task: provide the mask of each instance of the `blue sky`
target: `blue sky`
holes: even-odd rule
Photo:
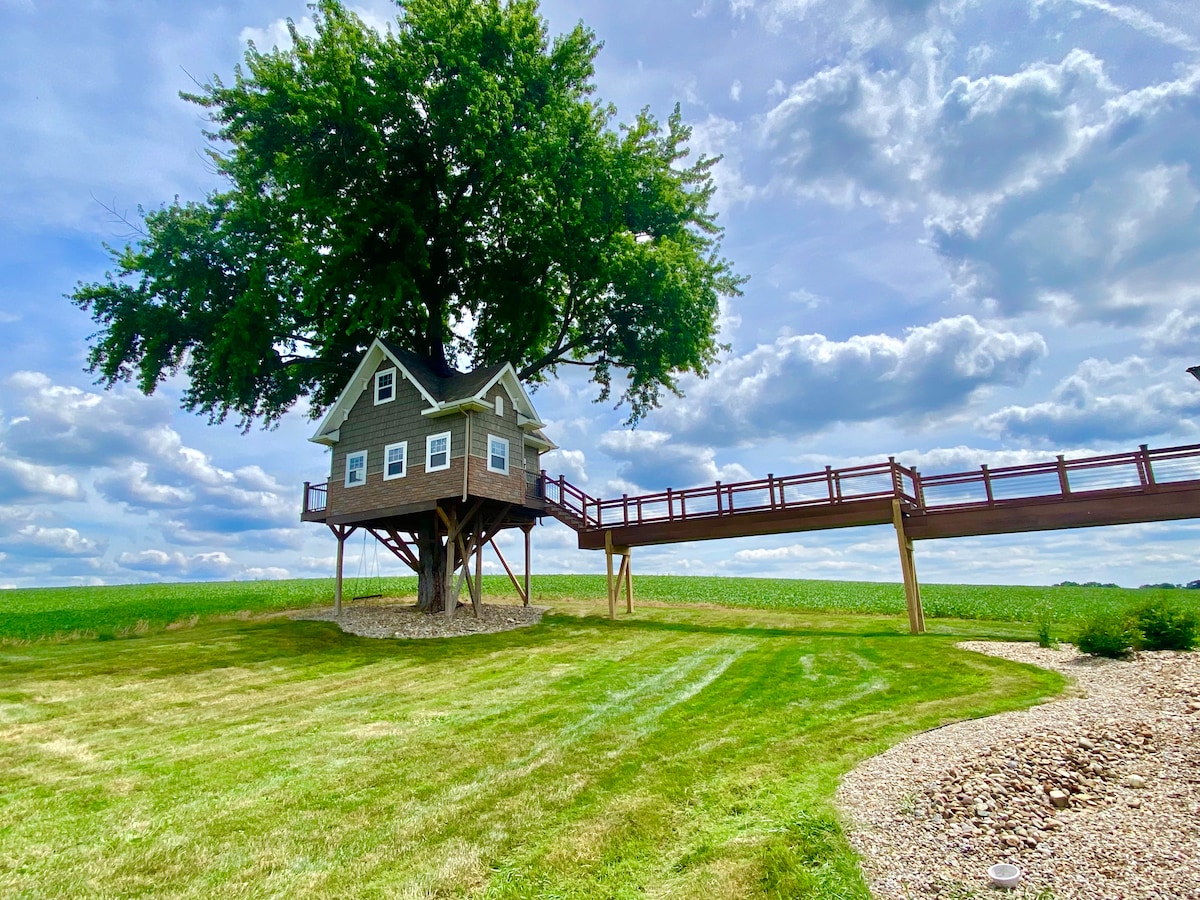
[[[722,317],[728,352],[706,381],[695,380],[632,431],[576,376],[543,387],[533,398],[560,450],[545,463],[597,496],[803,471],[895,457],[933,472],[1200,441],[1200,385],[1184,371],[1200,361],[1200,20],[1191,1],[1127,4],[1105,0],[677,0],[552,0],[542,10],[555,34],[583,19],[605,44],[597,63],[597,92],[628,120],[645,104],[662,117],[679,101],[698,150],[725,156],[717,171],[724,252],[751,281]],[[215,74],[229,77],[249,38],[262,48],[286,39],[285,17],[303,26],[309,9],[295,0],[76,3],[0,0],[0,330],[0,586],[331,575],[334,542],[324,528],[298,523],[301,484],[328,476],[326,451],[307,441],[315,426],[300,413],[248,435],[179,411],[181,384],[169,380],[149,399],[126,387],[103,392],[83,369],[92,322],[63,298],[78,281],[98,280],[109,263],[102,244],[124,244],[131,231],[109,209],[131,218],[172,198],[198,199],[217,185],[203,155],[202,114],[176,95]],[[1200,524],[1190,522],[921,543],[916,558],[922,580],[1046,584],[1058,581],[1179,582],[1200,577]],[[635,555],[635,572],[900,580],[894,535],[883,528],[647,548]],[[600,572],[604,558],[575,550],[572,533],[557,524],[535,530],[536,571]],[[394,15],[392,4],[371,0],[353,8],[381,27]]]

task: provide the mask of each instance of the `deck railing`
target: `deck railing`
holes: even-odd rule
[[[580,529],[587,530],[831,505],[888,498],[898,499],[912,512],[969,509],[1096,493],[1151,492],[1166,484],[1200,481],[1200,444],[1155,450],[1143,445],[1136,452],[1067,460],[1061,455],[1054,461],[990,469],[986,464],[973,471],[926,476],[889,458],[887,462],[836,469],[827,466],[823,471],[737,483],[708,485],[689,489],[604,499],[592,497],[559,476],[556,480],[542,471],[540,499],[557,506],[577,521]]]
[[[327,507],[328,499],[327,482],[315,485],[305,482],[304,489],[304,496],[303,513],[323,512]]]

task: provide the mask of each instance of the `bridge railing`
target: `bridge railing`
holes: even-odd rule
[[[327,508],[328,496],[327,482],[315,485],[305,481],[302,514],[321,512]]]
[[[828,467],[818,472],[781,477],[770,475],[765,479],[727,484],[720,483],[687,489],[608,499],[593,498],[563,479],[542,476],[542,497],[570,513],[587,529],[644,524],[836,504],[844,502],[897,497],[916,504],[918,494],[918,474],[889,458],[889,462],[837,469]]]
[[[990,468],[985,465],[974,471],[928,476],[918,475],[918,507],[930,510],[947,510],[983,507],[1041,498],[1062,499],[1072,495],[1100,492],[1145,492],[1155,490],[1159,485],[1200,480],[1200,444],[1151,451],[1145,444],[1138,451],[1069,460],[1060,455],[1053,461],[1017,466]]]

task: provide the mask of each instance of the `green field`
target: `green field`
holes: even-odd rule
[[[1083,617],[1164,597],[1196,609],[1200,591],[924,586],[930,635],[909,636],[899,585],[745,579],[640,577],[637,612],[610,623],[600,576],[538,576],[534,600],[554,610],[537,628],[451,640],[378,641],[344,635],[332,624],[291,620],[279,611],[330,602],[330,581],[155,585],[3,591],[0,601],[0,896],[19,898],[399,897],[404,898],[864,898],[868,895],[832,803],[839,778],[859,761],[925,728],[1040,702],[1064,686],[1058,675],[954,649],[962,638],[1032,638],[1039,609],[1051,608],[1061,637]],[[351,582],[347,591],[411,595],[412,580]],[[484,583],[490,601],[513,602],[506,579]]]
[[[312,580],[140,585],[79,588],[49,588],[0,591],[0,640],[73,635],[106,636],[138,628],[156,630],[171,623],[248,613],[257,614],[331,602],[332,580]],[[1099,613],[1124,610],[1153,599],[1163,599],[1200,611],[1200,591],[1192,590],[951,585],[929,584],[921,586],[927,618],[989,619],[1031,625],[1043,611],[1049,611],[1061,636],[1069,637],[1079,621]],[[888,583],[703,577],[639,576],[634,591],[640,600],[673,604],[703,604],[768,609],[886,614],[903,614],[904,600],[901,585]],[[533,579],[535,602],[548,605],[568,599],[589,602],[605,598],[604,576],[540,575]],[[414,596],[416,588],[415,578],[348,579],[346,595],[383,593],[389,596]],[[484,591],[491,598],[511,599],[515,596],[507,577],[484,576]]]
[[[556,612],[535,628],[453,640],[381,641],[345,636],[332,624],[260,616],[208,621],[190,618],[235,609],[265,609],[321,594],[313,583],[6,593],[62,631],[52,613],[66,597],[86,598],[92,619],[71,620],[91,630],[108,609],[149,622],[183,619],[184,627],[98,628],[98,639],[12,641],[0,647],[0,897],[81,897],[678,898],[868,897],[831,801],[839,778],[859,760],[915,732],[949,721],[1029,705],[1061,690],[1059,675],[953,649],[957,637],[1001,637],[1022,631],[1024,625],[943,620],[936,627],[950,635],[907,636],[903,617],[655,603],[612,623],[596,600],[555,602]]]

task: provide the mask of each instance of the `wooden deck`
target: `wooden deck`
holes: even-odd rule
[[[1069,460],[1062,458],[1036,464],[927,476],[890,458],[882,463],[749,481],[609,499],[593,498],[561,478],[542,478],[542,494],[546,510],[576,530],[581,549],[604,549],[607,543],[626,547],[870,525],[894,524],[894,501],[898,503],[905,533],[912,540],[1008,533],[1193,518],[1200,518],[1200,444],[1155,450],[1143,446],[1135,452]]]

